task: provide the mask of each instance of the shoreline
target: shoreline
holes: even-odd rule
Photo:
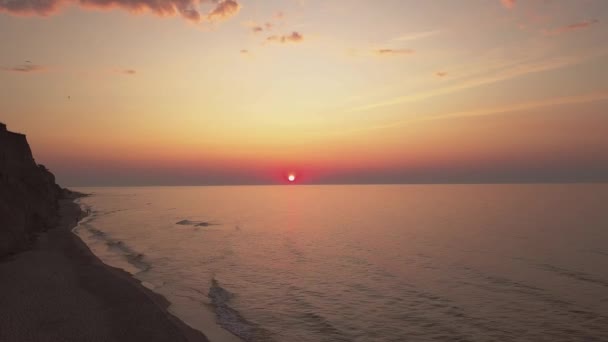
[[[168,310],[170,303],[165,297],[147,288],[138,280],[125,271],[104,264],[72,230],[86,214],[75,201],[83,195],[74,194],[60,201],[60,221],[56,227],[40,234],[29,249],[0,260],[0,308],[0,340],[7,341],[142,341],[169,341],[208,342],[207,337],[180,320]]]
[[[162,301],[161,305],[172,315],[189,327],[204,334],[209,341],[236,342],[244,341],[238,334],[223,326],[218,317],[218,313],[213,303],[193,302],[175,294],[173,290],[162,285],[158,286],[153,282],[140,274],[147,274],[153,266],[146,263],[146,259],[142,260],[138,257],[144,255],[132,249],[121,240],[115,240],[112,235],[108,236],[102,227],[98,227],[94,222],[99,214],[90,203],[84,202],[79,199],[75,202],[80,206],[81,210],[87,213],[71,231],[100,261],[112,269],[116,269],[127,275],[150,291],[154,297],[160,296]],[[111,246],[119,245],[118,251],[107,249]],[[79,197],[95,197],[95,192],[90,195]],[[89,189],[81,189],[85,193],[90,193]],[[100,238],[102,247],[98,246]],[[132,258],[133,254],[137,257]]]

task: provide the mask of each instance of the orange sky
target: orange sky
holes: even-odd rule
[[[212,1],[187,0],[159,2],[147,0],[126,1],[78,0],[56,0],[0,3],[0,118],[10,129],[27,133],[37,160],[53,170],[63,185],[281,184],[288,172],[297,172],[301,183],[608,181],[608,50],[606,46],[608,5],[604,0],[556,1],[473,0],[467,1],[336,1],[290,0],[258,1],[234,0]]]

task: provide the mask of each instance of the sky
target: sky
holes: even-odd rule
[[[597,182],[608,180],[608,0],[366,0],[0,0],[0,118],[11,130],[26,133],[37,161],[49,167],[63,186],[251,184],[285,184],[289,173],[297,174],[297,183],[408,183]]]

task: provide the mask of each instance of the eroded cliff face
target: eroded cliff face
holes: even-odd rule
[[[55,177],[44,166],[36,164],[25,135],[11,132],[7,130],[5,125],[0,122],[0,257],[24,249],[36,234],[52,227],[58,222],[58,201],[64,191],[55,183]]]

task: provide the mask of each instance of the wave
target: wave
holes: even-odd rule
[[[340,342],[345,341],[343,342],[351,341],[351,339],[345,336],[344,333],[337,328],[328,320],[323,316],[317,313],[313,312],[308,312],[298,315],[303,323],[303,324],[315,326],[316,327],[316,331],[321,333],[326,336],[332,341]]]
[[[602,279],[597,278],[593,276],[583,272],[570,270],[562,268],[548,264],[540,264],[539,267],[540,268],[558,275],[579,281],[586,282],[601,286],[608,287],[608,282]]]
[[[96,228],[92,223],[96,218],[99,213],[92,210],[91,206],[86,206],[81,204],[81,208],[86,215],[72,231],[74,233],[80,236],[86,243],[86,237],[82,236],[81,232],[84,230],[89,234],[89,238],[104,243],[107,248],[112,254],[117,255],[137,270],[132,273],[136,274],[148,271],[151,267],[151,265],[145,261],[145,255],[136,251],[124,242],[117,239],[113,238],[107,233]],[[102,213],[105,214],[110,214],[114,212]]]
[[[250,321],[245,318],[236,310],[229,305],[234,296],[231,292],[223,288],[217,280],[213,277],[208,294],[217,317],[217,321],[220,326],[243,340],[247,342],[252,341],[273,341],[269,331]]]
[[[117,240],[107,239],[106,244],[110,249],[113,249],[121,253],[128,263],[136,267],[140,271],[137,273],[148,271],[152,266],[144,261],[144,254],[136,252],[123,242]]]

